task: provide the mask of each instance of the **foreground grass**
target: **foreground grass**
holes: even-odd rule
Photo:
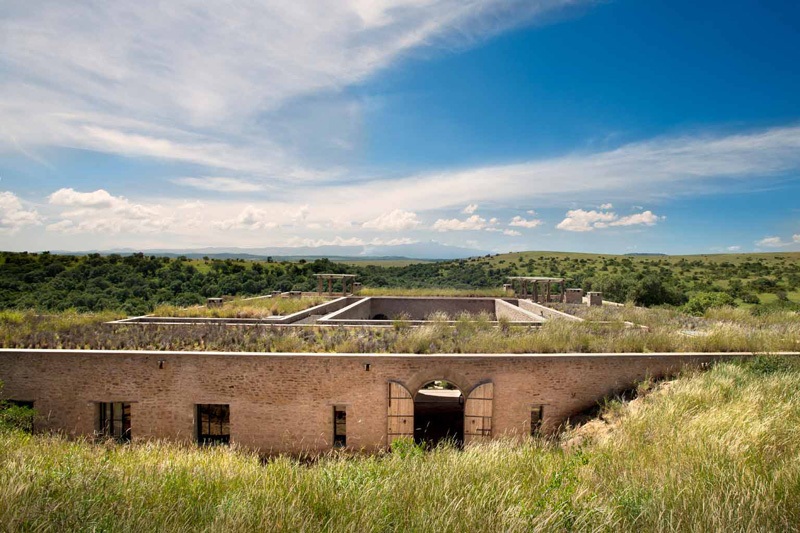
[[[505,440],[461,451],[443,447],[427,454],[408,447],[398,452],[373,456],[329,455],[310,465],[284,456],[263,464],[254,454],[229,449],[202,449],[159,443],[126,446],[98,445],[14,432],[0,432],[0,529],[50,531],[90,530],[181,531],[319,531],[793,531],[800,526],[800,371],[783,360],[764,356],[751,363],[723,363],[705,373],[691,373],[632,405],[612,402],[606,417],[617,420],[607,436],[565,451],[556,441],[531,440],[521,444]]]
[[[152,313],[157,316],[172,317],[232,318],[266,318],[272,316],[280,316],[292,314],[323,303],[330,301],[330,298],[319,296],[305,296],[300,298],[271,297],[265,298],[236,299],[226,302],[220,307],[209,308],[204,306],[182,307],[164,304],[157,307]]]
[[[792,312],[781,312],[757,317],[741,309],[714,310],[705,318],[691,317],[671,310],[624,308],[581,309],[581,313],[594,320],[609,321],[603,324],[551,321],[536,329],[505,324],[495,328],[488,320],[473,320],[458,316],[453,328],[442,319],[418,328],[411,328],[397,320],[393,328],[279,328],[233,327],[212,324],[192,325],[111,325],[103,323],[116,317],[113,313],[82,315],[73,313],[49,315],[12,311],[0,312],[0,348],[193,350],[281,352],[404,353],[577,353],[718,352],[765,352],[800,351],[800,315]],[[646,325],[649,330],[625,327],[624,320]]]

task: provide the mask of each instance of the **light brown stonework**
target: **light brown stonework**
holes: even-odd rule
[[[195,403],[230,404],[231,441],[264,453],[327,450],[331,445],[333,427],[332,406],[347,406],[347,447],[370,450],[386,445],[387,421],[387,389],[390,379],[401,383],[413,394],[431,380],[444,379],[458,386],[465,395],[481,383],[493,382],[493,436],[528,434],[531,406],[544,405],[544,430],[552,430],[573,414],[591,406],[605,395],[633,386],[639,380],[675,372],[687,364],[699,364],[735,354],[531,355],[453,355],[281,354],[191,352],[0,350],[0,379],[5,383],[4,396],[9,399],[33,400],[42,418],[36,427],[64,431],[73,435],[91,435],[94,429],[96,402],[131,402],[133,440],[156,438],[190,441],[195,439]]]

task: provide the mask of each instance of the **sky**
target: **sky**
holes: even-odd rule
[[[351,245],[368,247],[434,243],[489,252],[548,250],[606,253],[707,253],[800,251],[800,3],[794,1],[472,0],[299,0],[295,2],[114,2],[11,0],[0,5],[0,249],[18,251]]]

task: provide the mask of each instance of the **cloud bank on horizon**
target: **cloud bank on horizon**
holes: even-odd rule
[[[745,232],[722,231],[688,247],[682,233],[695,226],[678,207],[705,197],[724,204],[726,195],[797,189],[800,166],[800,126],[792,113],[766,126],[763,121],[684,130],[672,128],[597,146],[588,141],[546,153],[522,150],[476,162],[467,153],[448,164],[420,164],[412,171],[398,171],[390,160],[372,156],[365,166],[360,155],[369,149],[369,118],[393,103],[376,88],[367,97],[355,90],[388,73],[479,51],[498,36],[559,30],[602,9],[590,1],[323,0],[238,6],[186,2],[118,4],[11,1],[0,16],[0,154],[13,163],[0,164],[0,238],[4,249],[93,249],[113,247],[300,246],[398,246],[428,241],[495,251],[527,249],[585,249],[589,251],[641,251],[637,242],[677,251],[800,250],[797,209],[771,213]],[[732,208],[714,215],[721,226]]]

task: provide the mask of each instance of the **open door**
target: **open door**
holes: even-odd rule
[[[414,434],[414,401],[410,393],[405,386],[400,383],[393,381],[388,381],[388,422],[387,441],[390,446],[397,440],[402,439],[409,439],[413,440]]]
[[[466,445],[472,442],[485,442],[491,439],[492,435],[493,386],[492,382],[487,382],[479,385],[471,391],[466,400],[464,416],[464,444]]]

